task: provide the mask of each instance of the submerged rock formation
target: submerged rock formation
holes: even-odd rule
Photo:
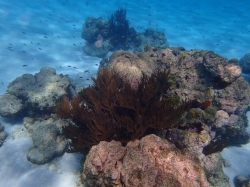
[[[73,96],[75,93],[74,89],[74,85],[69,77],[61,75],[56,74],[55,69],[46,67],[48,68],[42,68],[39,72],[34,75],[30,74],[25,74],[20,77],[18,77],[8,85],[7,93],[1,96],[0,97],[0,114],[2,117],[13,118],[19,116],[32,116],[30,117],[45,115],[49,115],[54,111],[56,104],[56,100],[60,98],[63,95],[67,94]]]
[[[148,186],[189,187],[208,187],[210,186],[205,176],[205,173],[199,163],[188,153],[181,153],[174,145],[163,139],[155,135],[149,135],[139,140],[129,142],[126,147],[123,147],[120,142],[113,141],[109,142],[102,141],[96,146],[92,147],[85,161],[83,170],[82,179],[84,185],[88,187],[99,186],[115,186],[119,187],[126,186]]]
[[[246,112],[250,103],[250,87],[241,75],[241,68],[237,65],[230,63],[227,59],[215,54],[211,51],[197,50],[186,51],[182,48],[160,49],[146,45],[144,52],[133,54],[129,52],[119,51],[112,54],[109,60],[104,60],[100,63],[119,74],[125,82],[129,82],[132,87],[137,87],[143,74],[149,75],[154,72],[167,70],[171,70],[169,82],[171,85],[169,91],[162,97],[170,98],[177,93],[178,97],[172,98],[173,102],[177,103],[182,100],[196,100],[197,104],[192,107],[186,117],[186,122],[187,130],[190,123],[203,123],[214,129],[207,130],[216,135],[211,138],[220,136],[229,138],[229,143],[247,143],[250,137],[245,130],[247,125]]]
[[[112,14],[110,15],[108,21],[101,18],[96,18],[90,17],[86,19],[83,25],[83,29],[81,37],[87,41],[85,46],[82,47],[85,53],[91,56],[104,57],[109,51],[124,50],[129,50],[135,52],[142,52],[145,45],[149,44],[161,48],[165,48],[169,46],[168,42],[163,32],[154,30],[153,28],[146,28],[144,32],[137,32],[133,27],[129,27],[129,22],[126,18],[126,10],[122,8],[117,10]]]
[[[56,157],[59,156],[63,155],[66,149],[67,143],[67,141],[63,135],[61,130],[62,126],[67,124],[65,122],[59,119],[58,120],[51,118],[47,120],[41,121],[35,121],[34,119],[26,117],[25,119],[24,117],[24,125],[25,127],[31,135],[33,143],[33,145],[29,150],[27,154],[27,160],[35,164],[44,164],[50,161]]]

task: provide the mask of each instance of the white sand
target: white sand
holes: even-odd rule
[[[41,67],[53,67],[60,73],[67,74],[80,85],[87,85],[92,83],[87,78],[96,75],[97,66],[94,64],[99,64],[100,59],[85,55],[82,49],[85,41],[80,36],[84,20],[89,16],[106,18],[119,7],[127,8],[127,18],[137,31],[141,31],[145,28],[152,27],[164,32],[171,46],[182,46],[189,50],[195,48],[212,50],[217,53],[228,58],[240,58],[249,52],[250,34],[250,22],[249,11],[250,5],[247,0],[243,0],[230,4],[225,0],[220,0],[216,2],[208,0],[201,1],[191,0],[184,3],[180,0],[159,2],[142,0],[136,1],[116,0],[105,1],[97,0],[93,1],[53,0],[20,1],[9,0],[0,2],[0,94],[5,93],[9,82],[25,73],[37,73]],[[66,154],[61,158],[43,166],[33,165],[26,160],[26,153],[31,144],[31,138],[25,133],[19,131],[15,133],[15,139],[9,138],[0,149],[0,186],[9,187],[50,187],[75,186],[74,173],[80,168],[79,161],[81,156],[74,154]],[[250,151],[248,145],[240,147],[228,148],[223,151],[222,156],[231,162],[231,167],[224,170],[231,178],[240,173],[250,175],[249,166]],[[23,129],[22,122],[8,121],[0,118],[0,122],[4,125],[9,134],[16,129]],[[83,72],[90,69],[90,73]],[[78,79],[81,75],[84,79]]]

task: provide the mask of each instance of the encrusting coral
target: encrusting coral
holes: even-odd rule
[[[175,127],[181,122],[180,119],[182,115],[190,106],[190,102],[183,101],[177,106],[172,104],[170,99],[162,99],[162,95],[170,86],[168,82],[169,72],[158,72],[151,75],[150,77],[143,75],[137,90],[131,88],[130,84],[123,81],[121,77],[117,74],[112,72],[106,68],[103,68],[98,74],[96,79],[92,78],[94,82],[94,85],[84,89],[78,93],[78,95],[71,100],[65,96],[57,103],[56,113],[58,117],[69,120],[69,125],[63,127],[63,131],[67,138],[71,139],[69,152],[80,152],[87,148],[97,144],[101,141],[105,140],[106,141],[117,140],[125,144],[129,141],[140,138],[147,134],[161,130]]]

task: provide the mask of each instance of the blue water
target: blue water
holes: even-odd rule
[[[134,27],[138,32],[142,32],[146,28],[151,27],[157,30],[164,32],[169,42],[170,46],[182,46],[188,50],[193,49],[204,49],[211,50],[218,54],[227,58],[240,58],[250,51],[250,0],[231,1],[227,0],[191,0],[187,1],[177,0],[153,1],[141,0],[136,1],[121,0],[117,1],[113,0],[105,1],[97,0],[93,1],[87,0],[11,0],[0,0],[0,90],[0,94],[5,93],[8,83],[17,77],[25,73],[37,73],[41,67],[52,67],[56,69],[58,73],[69,74],[77,83],[79,76],[85,76],[84,82],[78,83],[85,85],[91,83],[87,78],[96,75],[97,67],[94,65],[99,63],[100,58],[88,56],[83,52],[82,47],[86,42],[81,38],[82,24],[87,17],[101,17],[105,19],[118,8],[125,8],[127,11],[127,17],[130,22],[130,26]],[[86,70],[91,70],[88,75],[82,73]],[[68,65],[77,67],[77,69],[69,68]],[[248,169],[246,174],[250,174]]]

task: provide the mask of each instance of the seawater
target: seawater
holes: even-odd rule
[[[130,0],[111,0],[107,1],[97,0],[93,1],[87,0],[78,1],[74,0],[38,0],[34,1],[26,0],[20,1],[14,0],[2,1],[0,3],[0,55],[0,94],[5,94],[8,83],[23,74],[28,73],[35,74],[41,67],[52,67],[56,69],[58,73],[67,74],[75,80],[79,82],[79,76],[84,76],[86,85],[93,83],[88,78],[96,75],[97,67],[94,65],[99,63],[100,58],[88,56],[84,54],[82,48],[85,42],[81,37],[82,25],[87,17],[101,17],[108,20],[109,15],[119,8],[124,8],[127,12],[127,17],[130,22],[130,26],[135,28],[137,32],[141,32],[150,27],[163,32],[168,40],[170,47],[174,46],[183,47],[188,50],[197,49],[211,50],[220,55],[229,59],[234,58],[241,59],[245,54],[250,52],[249,46],[250,40],[250,1],[246,0],[232,1],[234,0],[220,0],[216,1],[208,0],[191,0],[187,1],[181,0],[152,1],[142,0],[134,1]],[[240,154],[232,158],[230,161],[239,164],[240,160]],[[247,175],[250,174],[247,164],[240,169]],[[232,176],[237,174],[230,170],[229,172]],[[244,154],[250,155],[249,151],[245,151]],[[85,70],[89,70],[88,74],[84,74]]]

